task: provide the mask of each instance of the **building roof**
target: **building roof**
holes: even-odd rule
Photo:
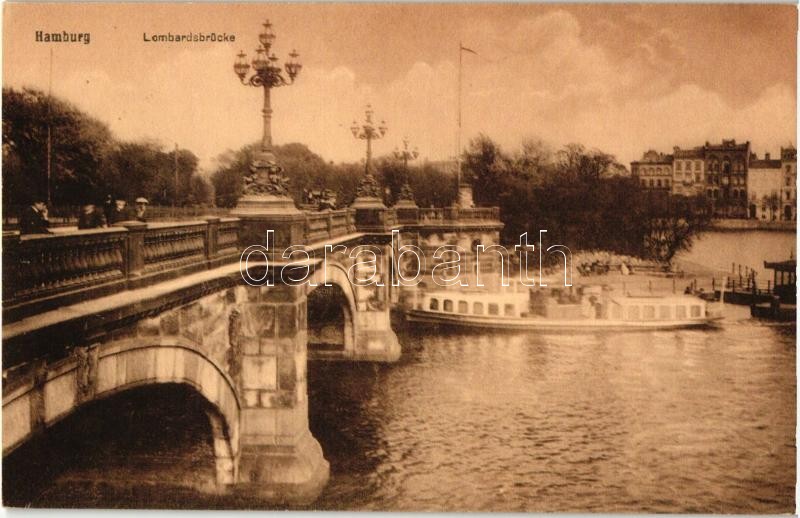
[[[749,163],[749,169],[781,169],[781,160],[768,159],[751,159]]]
[[[674,147],[674,156],[676,159],[699,158],[704,158],[704,149],[701,147],[697,147],[689,149],[682,149],[678,147]]]
[[[705,144],[704,149],[708,150],[719,151],[746,150],[749,149],[750,144],[749,140],[741,144],[736,143],[735,139],[723,139],[721,144],[711,144],[707,141]]]

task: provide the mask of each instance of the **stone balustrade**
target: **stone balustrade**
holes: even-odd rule
[[[192,264],[204,258],[207,222],[190,222],[188,223],[157,223],[149,225],[144,237],[144,273],[173,269]]]
[[[126,289],[144,286],[236,260],[241,250],[243,229],[239,218],[210,216],[201,220],[178,222],[123,222],[111,228],[61,232],[55,234],[22,236],[14,232],[4,232],[3,315],[10,321],[68,303],[73,303]],[[395,208],[375,209],[381,214],[371,214],[372,219],[358,223],[355,208],[300,213],[299,230],[293,239],[309,244],[320,243],[357,232],[385,232],[398,226],[442,226],[484,223],[499,224],[499,208],[450,208],[414,209],[414,213],[402,214]]]
[[[5,235],[3,240],[4,254],[3,301],[23,301],[39,297],[46,297],[65,291],[79,289],[96,284],[122,279],[125,275],[126,230],[113,228],[95,230],[63,235],[20,236],[15,234]]]
[[[346,235],[356,231],[353,209],[341,209],[337,210],[330,210],[319,212],[305,212],[305,239],[307,244],[319,242]]]
[[[69,303],[73,303],[133,287],[139,287],[239,259],[238,219],[211,217],[204,221],[173,223],[145,223],[130,221],[108,228],[50,234],[21,236],[13,231],[3,234],[3,303],[4,319],[10,321]]]

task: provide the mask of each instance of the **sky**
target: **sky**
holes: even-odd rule
[[[353,138],[349,129],[354,119],[362,121],[365,104],[372,103],[376,118],[386,120],[387,135],[373,145],[375,155],[390,153],[407,137],[422,159],[445,160],[456,155],[459,42],[478,54],[462,53],[462,146],[481,132],[513,151],[526,139],[540,139],[555,147],[574,141],[612,154],[626,164],[650,148],[668,152],[675,146],[688,147],[726,138],[750,140],[756,153],[777,153],[781,145],[796,143],[797,9],[792,5],[755,5],[407,4],[3,4],[3,86],[48,88],[52,47],[52,92],[108,124],[117,137],[128,140],[155,140],[170,148],[176,143],[197,153],[206,172],[214,169],[219,154],[260,139],[262,89],[242,86],[231,68],[239,49],[252,56],[263,19],[270,18],[277,36],[273,49],[282,61],[295,48],[304,67],[295,84],[272,90],[274,143],[303,142],[328,161],[357,161],[364,157],[364,143]],[[144,41],[144,35],[192,32],[235,34],[235,43],[165,43]],[[35,32],[90,32],[90,44],[36,43]]]

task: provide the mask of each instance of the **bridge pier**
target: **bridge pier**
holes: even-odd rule
[[[329,463],[324,459],[321,447],[309,431],[306,368],[307,355],[306,296],[304,287],[279,285],[272,287],[247,287],[247,300],[239,305],[239,320],[232,331],[233,342],[241,351],[241,374],[240,378],[242,399],[241,453],[238,480],[232,491],[258,495],[279,502],[291,504],[312,502],[320,494],[329,477]]]

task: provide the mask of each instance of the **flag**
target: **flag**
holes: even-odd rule
[[[477,51],[476,53],[474,50],[467,48],[462,45],[460,47],[461,52],[462,51],[466,51],[471,53],[477,55]]]

